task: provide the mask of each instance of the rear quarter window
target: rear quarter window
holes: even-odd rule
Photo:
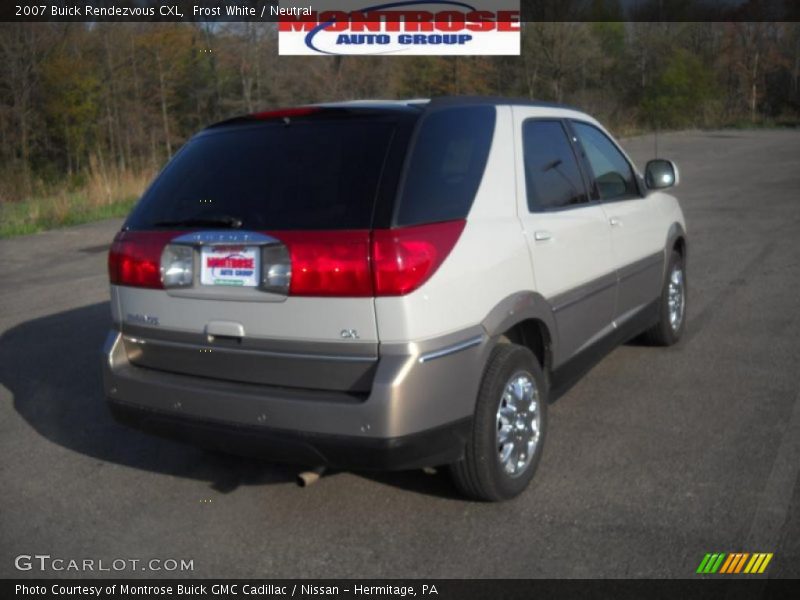
[[[399,226],[420,224],[466,218],[483,176],[495,128],[496,112],[494,106],[472,106],[436,110],[424,116],[420,122],[408,161],[395,222]]]

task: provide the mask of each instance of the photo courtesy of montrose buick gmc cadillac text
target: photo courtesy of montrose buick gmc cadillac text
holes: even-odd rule
[[[213,125],[190,139],[143,195],[114,241],[109,256],[113,326],[104,348],[104,387],[113,413],[119,420],[148,431],[227,451],[315,467],[403,469],[448,465],[458,488],[469,497],[493,501],[511,498],[527,488],[541,456],[547,429],[547,406],[613,347],[637,336],[655,345],[674,345],[685,327],[687,242],[683,215],[676,199],[663,190],[678,184],[678,169],[668,159],[648,162],[643,176],[598,121],[570,107],[494,98],[438,98],[431,101],[363,101],[294,108],[245,116]]]

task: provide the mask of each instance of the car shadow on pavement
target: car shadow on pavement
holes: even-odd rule
[[[213,489],[221,493],[229,493],[243,485],[282,484],[294,481],[301,468],[213,452],[139,432],[119,424],[112,417],[103,396],[101,365],[101,348],[111,324],[108,301],[32,320],[13,327],[0,336],[0,383],[12,393],[15,411],[39,434],[53,443],[98,460],[163,474],[209,482]],[[455,491],[441,475],[431,476],[418,471],[405,473],[357,473],[367,479],[419,493],[443,497],[455,497]]]
[[[102,392],[101,349],[110,325],[108,301],[25,322],[5,332],[0,338],[0,383],[12,393],[15,411],[43,437],[66,448],[103,461],[164,474],[209,481],[216,491],[229,492],[244,484],[283,483],[293,480],[294,470],[257,461],[226,456],[144,434],[116,423],[106,405]]]

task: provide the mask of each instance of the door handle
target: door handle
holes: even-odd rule
[[[622,220],[618,218],[614,217],[609,218],[609,222],[612,227],[621,226],[622,224]]]
[[[552,236],[551,232],[543,230],[539,230],[534,232],[534,239],[537,241],[544,241],[551,240]]]

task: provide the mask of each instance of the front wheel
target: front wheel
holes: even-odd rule
[[[532,479],[541,456],[547,422],[547,390],[544,376],[536,358],[530,350],[519,345],[503,343],[494,348],[485,369],[475,409],[472,434],[466,448],[464,458],[451,466],[452,477],[460,491],[471,498],[488,501],[499,501],[512,498],[524,491]]]
[[[669,346],[678,342],[684,330],[686,317],[687,291],[687,283],[684,260],[680,253],[672,250],[667,270],[667,277],[662,290],[659,309],[659,321],[651,328],[645,332],[644,338],[647,343],[658,346]]]

